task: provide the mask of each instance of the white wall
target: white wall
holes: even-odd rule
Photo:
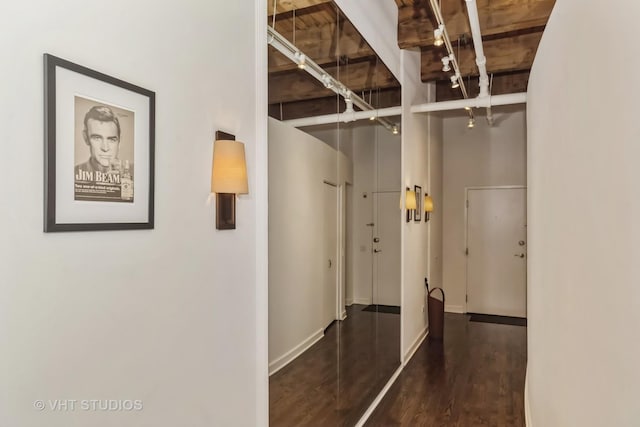
[[[331,124],[302,127],[299,129],[319,139],[327,144],[334,149],[340,151],[345,154],[348,158],[352,159],[353,157],[352,137],[353,131],[353,123],[346,124],[341,122]]]
[[[629,54],[635,50],[640,5],[622,0],[607,1],[606,7],[592,2],[565,0],[556,3],[538,51],[531,75],[528,92],[528,176],[529,182],[528,285],[528,392],[530,415],[529,426],[544,427],[572,426],[591,427],[607,425],[625,427],[637,426],[640,419],[638,400],[640,345],[638,330],[640,323],[640,259],[638,218],[640,214],[640,170],[637,165],[640,154],[637,96],[640,91],[640,80],[612,77],[611,64],[593,53],[605,51],[608,58],[623,58],[623,70],[637,70],[640,66],[640,57]],[[594,29],[607,29],[605,38]]]
[[[324,232],[322,227],[324,212],[323,202],[324,180],[340,185],[352,178],[352,166],[344,154],[338,152],[322,141],[306,133],[274,119],[269,119],[269,362],[277,369],[279,359],[326,327],[323,323],[322,306],[324,280],[323,273],[325,267],[323,255]],[[342,179],[337,175],[341,171]]]
[[[492,127],[488,126],[484,116],[477,116],[474,129],[467,129],[468,116],[448,116],[444,118],[444,162],[443,179],[444,205],[443,274],[443,281],[448,311],[463,312],[465,308],[466,282],[465,201],[465,187],[526,185],[526,121],[524,106],[507,107],[493,107],[495,122]]]
[[[429,267],[428,276],[430,288],[437,287],[443,287],[443,222],[444,218],[443,189],[443,163],[444,159],[443,132],[443,119],[433,114],[428,116],[430,133],[429,148],[429,184],[425,191],[432,197],[434,205],[434,210],[431,214],[429,222]]]
[[[433,95],[429,85],[420,82],[420,51],[403,50],[401,54],[402,86],[402,101],[403,111],[401,132],[402,136],[402,186],[413,189],[415,184],[428,189],[429,175],[429,142],[430,136],[429,116],[424,114],[413,114],[409,111],[411,105],[433,101]],[[402,333],[401,340],[403,359],[409,354],[424,335],[427,327],[427,313],[425,307],[426,290],[424,280],[428,273],[428,252],[429,226],[424,221],[417,223],[412,220],[410,223],[403,223],[402,230]]]
[[[152,426],[266,425],[266,345],[257,345],[264,335],[257,325],[265,323],[261,282],[256,280],[264,269],[266,227],[260,227],[267,207],[258,189],[266,180],[266,158],[261,152],[266,140],[266,86],[261,83],[266,73],[263,38],[265,2],[164,2],[115,0],[108,3],[61,1],[4,2],[0,8],[0,67],[0,126],[6,143],[3,152],[5,185],[0,186],[0,349],[0,425],[27,427],[143,425]],[[155,230],[43,234],[43,58],[45,51],[157,92],[156,119]],[[213,134],[217,128],[234,133],[246,144],[250,195],[239,197],[236,231],[215,231],[213,206],[204,205],[209,191]],[[141,399],[144,409],[138,412],[36,411],[32,402],[51,399]]]
[[[398,20],[398,8],[394,1],[383,1],[372,2],[369,0],[336,0],[336,4],[344,13],[352,24],[356,27],[363,37],[399,81],[401,76],[400,55],[400,50],[398,46],[397,30]]]

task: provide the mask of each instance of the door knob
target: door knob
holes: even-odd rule
[[[525,245],[525,241],[521,240],[517,243],[521,246],[524,246]]]
[[[374,249],[374,253],[378,253],[382,252],[382,250],[376,249]]]
[[[525,254],[523,253],[519,254],[514,254],[515,257],[524,258],[525,256]]]
[[[378,243],[380,240],[378,237],[374,237],[373,242]]]

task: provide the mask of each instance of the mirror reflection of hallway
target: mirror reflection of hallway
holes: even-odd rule
[[[354,426],[400,365],[400,315],[366,310],[373,302],[371,228],[365,225],[373,222],[373,193],[380,191],[400,191],[400,135],[393,133],[391,123],[400,124],[400,117],[389,118],[383,124],[377,119],[351,122],[336,121],[336,114],[346,109],[344,96],[333,94],[323,82],[317,82],[271,46],[269,50],[270,84],[269,155],[269,400],[270,426]],[[299,47],[308,59],[332,65],[324,71],[351,89],[354,83],[365,85],[352,92],[376,109],[400,104],[399,83],[334,4],[330,2],[312,6],[316,16],[322,15],[322,25],[328,29],[333,21],[338,22],[336,36],[329,50],[320,56],[314,56],[330,45],[327,39],[318,39],[320,46],[314,46],[311,38]],[[296,26],[313,25],[311,15],[298,11],[295,25],[292,14],[279,13],[272,23],[283,37],[289,37]],[[370,52],[370,59],[351,64],[342,61],[347,46],[358,46],[359,53]],[[283,75],[293,72],[306,90],[301,90],[299,85],[283,85]],[[401,226],[397,200],[392,203],[397,220],[398,239]],[[308,118],[313,122],[305,126],[287,121]],[[322,115],[332,123],[319,124],[314,120]],[[388,90],[377,86],[378,82],[393,86]],[[399,293],[400,279],[399,270],[395,281]]]

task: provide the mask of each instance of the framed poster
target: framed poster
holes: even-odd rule
[[[416,196],[416,208],[414,216],[414,221],[417,222],[421,222],[422,206],[422,196],[421,187],[416,185],[415,184],[414,188]]]
[[[154,223],[155,93],[134,85],[45,53],[45,127],[44,232],[143,229],[153,229]]]

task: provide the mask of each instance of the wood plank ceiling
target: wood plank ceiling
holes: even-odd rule
[[[339,10],[332,0],[276,0],[275,29],[321,66],[331,75],[379,108],[400,104],[399,83],[353,26]],[[529,74],[538,45],[555,0],[476,0],[482,33],[488,73],[493,74],[492,95],[526,91]],[[269,46],[269,110],[271,116],[281,119],[288,119],[332,113],[344,109],[344,103],[333,93],[274,49]],[[436,100],[441,101],[462,98],[459,90],[450,88],[449,76],[452,72],[443,72],[441,58],[447,55],[446,48],[433,46],[436,22],[427,0],[395,0],[398,10],[398,44],[401,49],[420,48],[422,57],[421,76],[422,82],[436,82]],[[478,96],[478,70],[475,63],[475,54],[464,0],[440,0],[441,10],[470,97]],[[273,24],[273,2],[268,11],[269,26]]]

